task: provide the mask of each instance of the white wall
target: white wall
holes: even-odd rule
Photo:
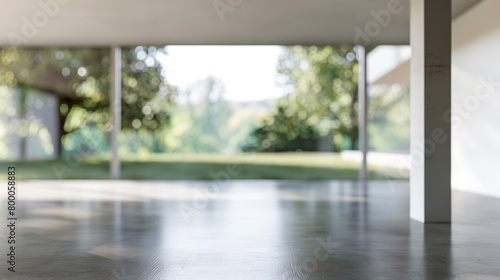
[[[0,85],[0,160],[10,160],[19,158],[21,140],[19,140],[19,114],[21,98],[18,92],[15,88],[10,88],[4,85]]]
[[[35,90],[29,90],[25,100],[26,104],[26,118],[28,119],[27,134],[25,140],[25,159],[51,159],[56,157],[56,152],[58,143],[57,138],[59,134],[59,119],[58,100],[54,96]],[[0,160],[15,160],[21,158],[21,147],[22,143],[21,138],[21,100],[19,90],[16,88],[1,87],[0,90]]]
[[[491,196],[500,197],[500,18],[497,14],[500,10],[500,0],[485,0],[455,20],[453,24],[453,36],[452,103],[452,186],[457,189]]]
[[[33,116],[36,121],[32,121],[30,124],[28,137],[26,139],[26,159],[51,159],[56,157],[56,151],[58,146],[58,142],[56,138],[59,134],[59,114],[58,101],[56,97],[36,90],[30,90],[28,94],[29,99],[28,103],[27,114]],[[36,122],[35,127],[31,126]]]
[[[367,63],[369,67],[367,67],[367,82],[370,84],[381,84],[380,80],[382,77],[386,78],[388,74],[396,69],[396,71],[401,72],[395,79],[394,83],[404,83],[408,84],[409,78],[409,73],[396,68],[411,58],[411,46],[399,46],[381,45],[383,46],[378,46],[367,55]]]

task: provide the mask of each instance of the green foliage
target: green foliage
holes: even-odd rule
[[[368,129],[370,137],[369,145],[371,150],[386,151],[394,150],[405,151],[409,150],[410,120],[409,88],[395,85],[389,86],[373,86],[371,90],[369,112],[369,122]]]
[[[140,47],[124,49],[122,58],[124,67],[122,74],[123,80],[122,127],[126,129],[139,129],[133,124],[134,120],[140,120],[140,127],[152,131],[167,126],[170,118],[168,111],[169,106],[175,101],[176,92],[174,87],[167,84],[162,75],[162,68],[157,58],[159,54],[166,54],[165,48],[149,47]]]
[[[109,102],[110,82],[110,50],[102,48],[86,49],[62,48],[28,48],[24,49],[4,48],[0,52],[0,60],[3,66],[0,70],[0,83],[6,83],[13,86],[33,87],[58,96],[60,101],[62,140],[67,134],[91,125],[103,131],[111,131]],[[141,46],[133,48],[122,48],[122,128],[126,131],[142,130],[155,131],[167,125],[170,119],[169,106],[174,102],[175,94],[175,88],[167,84],[162,75],[162,67],[158,60],[159,56],[167,54],[164,47],[147,47]]]
[[[313,151],[325,149],[319,142],[325,142],[337,151],[347,148],[355,149],[358,139],[357,116],[357,63],[352,47],[341,46],[337,47],[296,46],[286,48],[279,61],[278,68],[281,83],[287,92],[287,96],[279,100],[276,112],[269,118],[264,120],[261,126],[252,133],[253,144],[246,147],[247,150],[264,151],[293,151],[298,150]]]
[[[198,153],[204,153],[223,152],[227,149],[229,136],[228,131],[228,121],[231,114],[231,109],[228,103],[224,99],[225,89],[222,81],[213,77],[209,77],[204,80],[199,81],[193,84],[179,96],[185,99],[177,105],[173,112],[173,117],[167,138],[167,143],[171,152]]]
[[[254,143],[258,143],[248,147],[244,147],[245,150],[251,150],[259,152],[275,152],[298,151],[317,151],[318,147],[318,141],[320,137],[319,133],[310,125],[304,120],[300,118],[298,114],[287,116],[286,109],[283,105],[278,105],[277,112],[271,117],[273,118],[266,119],[264,125],[253,130]]]

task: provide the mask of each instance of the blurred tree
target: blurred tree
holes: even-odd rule
[[[223,83],[220,79],[210,76],[191,85],[184,91],[179,94],[179,103],[174,114],[168,140],[173,152],[183,152],[187,153],[198,152],[203,153],[224,152],[228,145],[228,123],[231,113],[231,109],[228,103],[224,98],[225,92],[225,88]]]
[[[276,112],[270,118],[263,120],[262,125],[255,130],[251,136],[253,143],[245,148],[246,150],[265,151],[292,151],[299,150],[308,151],[329,150],[356,149],[358,138],[357,111],[357,62],[353,48],[348,46],[331,47],[333,46],[319,47],[313,46],[307,47],[301,46],[286,47],[278,63],[279,81],[286,91],[288,95],[278,101]]]
[[[265,120],[263,125],[255,129],[253,133],[250,146],[244,146],[243,150],[249,150],[261,152],[275,152],[298,151],[318,151],[318,142],[320,136],[317,130],[305,120],[298,114],[287,115],[287,111],[286,105],[280,104],[277,108],[277,112],[270,118]]]
[[[409,137],[410,133],[410,117],[409,88],[404,86],[396,85],[380,85],[376,86],[372,86],[370,92],[369,121],[368,129],[370,136],[370,149],[377,151],[408,151],[410,141]]]
[[[98,129],[108,131],[112,129],[109,110],[110,68],[110,49],[99,48],[89,49],[61,48],[2,48],[0,52],[0,58],[2,65],[0,69],[0,82],[12,86],[21,85],[25,87],[33,87],[58,96],[60,112],[60,130],[61,134],[59,138],[61,144],[67,134],[91,124],[96,125]],[[152,132],[169,123],[170,114],[168,112],[169,105],[174,102],[175,94],[175,88],[167,84],[162,75],[162,67],[158,60],[158,55],[166,54],[165,47],[143,46],[132,48],[122,48],[122,84],[122,129],[127,130],[147,129]],[[62,144],[57,154],[62,155]]]

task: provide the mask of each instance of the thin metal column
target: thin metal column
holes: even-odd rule
[[[112,154],[110,162],[110,171],[112,179],[120,179],[121,176],[120,171],[119,144],[119,136],[121,129],[121,70],[122,66],[121,55],[121,47],[111,47],[111,70],[110,75],[111,89],[110,108],[112,124],[111,139],[111,150]]]
[[[368,108],[367,103],[368,99],[367,94],[367,68],[366,51],[364,46],[357,46],[356,50],[357,54],[358,64],[358,113],[359,139],[359,149],[362,154],[362,162],[360,168],[359,179],[365,182],[368,178],[367,156],[368,152],[368,133],[367,129],[368,119]]]

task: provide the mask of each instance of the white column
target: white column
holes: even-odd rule
[[[110,171],[112,179],[120,179],[120,169],[119,146],[119,136],[121,129],[121,67],[122,69],[121,60],[121,48],[117,47],[111,47],[111,64],[110,75],[111,89],[110,108],[112,124],[111,139],[111,150],[112,154],[110,162]]]
[[[368,122],[367,117],[368,113],[367,100],[367,65],[366,52],[365,47],[361,46],[357,46],[358,72],[358,116],[359,138],[359,149],[362,154],[362,160],[359,175],[359,179],[364,181],[368,179],[367,157],[368,149],[368,137],[367,126]]]
[[[421,222],[430,223],[436,222],[447,223],[451,222],[451,126],[444,116],[451,106],[451,0],[411,0],[411,45],[412,49],[411,72],[411,140],[410,146],[412,159],[410,185],[410,214],[411,218]]]

